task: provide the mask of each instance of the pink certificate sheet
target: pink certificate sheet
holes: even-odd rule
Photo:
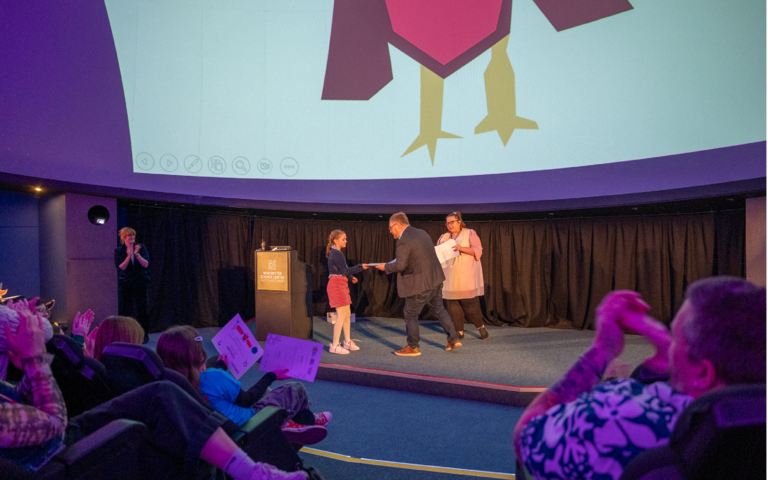
[[[261,359],[259,370],[270,372],[288,369],[288,374],[293,378],[313,382],[315,378],[323,350],[323,344],[307,340],[303,340],[269,333],[264,348],[264,354]]]

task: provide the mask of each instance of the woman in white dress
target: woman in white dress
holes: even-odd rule
[[[485,327],[478,296],[484,295],[484,286],[482,270],[480,259],[482,255],[482,246],[479,238],[474,230],[468,229],[462,219],[460,212],[453,212],[446,217],[446,225],[448,232],[439,237],[438,245],[453,239],[456,243],[453,249],[460,252],[459,256],[444,262],[442,266],[446,279],[443,285],[443,299],[446,300],[448,310],[460,339],[464,339],[464,327],[465,319],[474,324],[479,330],[480,336],[485,341],[489,336]]]

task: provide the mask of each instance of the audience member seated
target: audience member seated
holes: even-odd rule
[[[37,470],[66,445],[71,444],[117,419],[128,419],[144,423],[149,431],[147,442],[142,447],[142,478],[194,478],[200,458],[222,469],[235,480],[246,479],[295,480],[307,478],[305,471],[286,473],[266,464],[253,462],[226,434],[220,426],[227,421],[223,415],[203,407],[174,385],[167,382],[156,382],[137,389],[67,421],[66,409],[58,387],[50,371],[49,358],[45,352],[43,321],[28,302],[22,301],[13,306],[18,321],[15,333],[9,324],[3,326],[11,358],[25,373],[21,383],[15,388],[3,382],[4,395],[0,397],[0,456],[33,471]]]
[[[330,412],[325,412],[314,414],[309,410],[309,400],[305,388],[299,382],[289,382],[268,392],[268,388],[273,381],[288,379],[287,371],[268,372],[254,385],[246,391],[241,389],[241,383],[228,373],[225,358],[221,357],[215,368],[206,368],[207,355],[203,347],[202,338],[195,329],[189,326],[174,326],[165,331],[158,340],[157,351],[166,368],[170,368],[184,375],[207,399],[213,407],[237,424],[242,425],[258,411],[267,406],[273,406],[287,410],[288,418],[282,429],[287,439],[292,443],[303,445],[314,444],[324,439],[327,434],[326,427],[332,416]]]
[[[50,340],[50,339],[54,333],[54,327],[51,321],[50,316],[50,312],[55,302],[53,301],[46,303],[39,297],[35,299],[35,307],[36,311],[40,317],[44,320],[45,331],[46,335],[46,342]]]
[[[0,380],[6,380],[9,365],[8,346],[4,334],[4,325],[10,326],[12,332],[16,330],[18,323],[18,317],[12,309],[14,303],[14,299],[8,299],[5,305],[0,305]],[[41,316],[44,328],[45,342],[50,341],[53,336],[53,328],[47,317],[48,313],[44,303],[42,309],[45,310],[45,316]],[[23,296],[16,300],[23,301]],[[35,303],[39,300],[35,298]]]
[[[121,342],[139,345],[143,344],[144,331],[140,324],[134,319],[129,317],[113,315],[106,318],[84,338],[85,349],[85,353],[91,356],[97,360],[100,360],[105,347],[114,342]]]
[[[625,466],[645,450],[667,444],[681,412],[695,399],[728,386],[746,384],[766,384],[766,290],[736,277],[715,277],[697,281],[688,287],[685,301],[672,322],[671,336],[664,325],[647,316],[649,307],[636,292],[616,291],[607,295],[596,311],[596,333],[592,346],[559,381],[536,398],[521,416],[513,435],[515,453],[535,478],[619,478]],[[608,364],[622,352],[624,343],[622,328],[644,335],[656,349],[656,354],[644,363],[645,367],[659,373],[669,372],[669,383],[661,382],[645,385],[633,379],[616,380],[598,385]]]

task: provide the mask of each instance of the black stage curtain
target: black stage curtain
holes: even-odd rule
[[[710,275],[745,275],[745,210],[654,216],[605,217],[468,223],[468,227],[476,230],[484,248],[482,263],[485,282],[484,305],[488,320],[494,324],[510,324],[523,327],[592,328],[595,310],[603,296],[614,289],[638,290],[652,307],[651,315],[668,324],[681,304],[687,284]],[[328,279],[325,252],[329,233],[336,228],[347,232],[348,244],[345,254],[350,264],[390,261],[394,254],[394,241],[387,230],[387,218],[374,222],[283,219],[210,213],[165,208],[127,205],[127,224],[138,231],[137,241],[146,244],[150,254],[150,316],[156,332],[175,324],[190,324],[197,327],[222,326],[237,312],[245,319],[254,317],[254,253],[263,239],[268,246],[290,245],[312,269],[314,315],[324,315],[328,310],[326,288]],[[404,301],[397,294],[395,278],[371,269],[359,275],[360,283],[350,286],[353,312],[360,316],[402,317]],[[435,241],[446,230],[442,221],[412,223],[428,232]],[[422,318],[431,318],[431,312],[425,311]]]

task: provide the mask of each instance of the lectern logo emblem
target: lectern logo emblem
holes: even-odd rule
[[[276,270],[277,268],[277,260],[268,260],[268,270]]]

